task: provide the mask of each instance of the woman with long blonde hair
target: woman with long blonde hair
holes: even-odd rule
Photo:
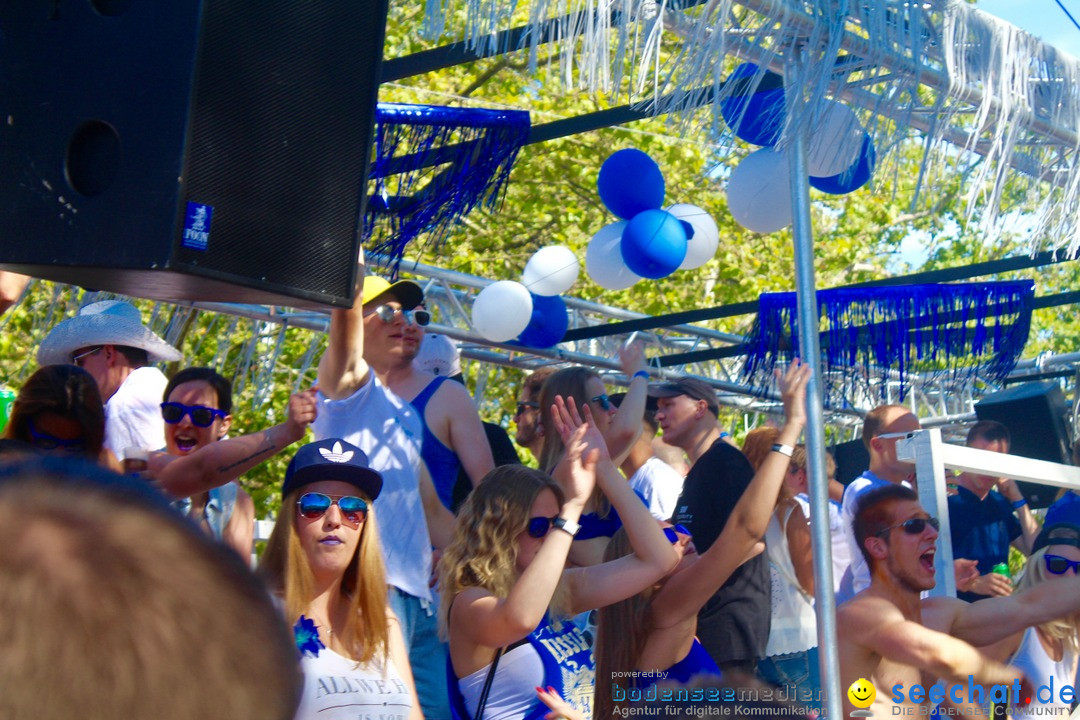
[[[293,624],[305,677],[305,688],[296,719],[342,720],[376,712],[388,720],[419,720],[422,716],[399,622],[387,605],[385,571],[377,532],[374,505],[382,486],[382,477],[369,467],[365,453],[341,439],[329,438],[300,447],[290,463],[282,489],[283,503],[259,569],[283,604],[286,620]]]
[[[1034,685],[1039,686],[1052,683],[1052,687],[1072,686],[1076,679],[1080,652],[1080,612],[1027,628],[983,649],[987,656],[1007,663],[1021,669]],[[1033,545],[1034,549],[1017,581],[1013,593],[1018,593],[1064,576],[1080,574],[1080,526],[1069,523],[1056,523],[1043,528]],[[1056,692],[1045,702],[1039,698],[1040,708],[1056,708],[1043,713],[1057,712],[1066,715],[1070,710],[1070,703],[1064,703]],[[1032,704],[1009,707],[1012,717],[1031,717]]]
[[[684,542],[685,555],[673,572],[640,594],[600,610],[597,643],[596,717],[612,717],[618,709],[615,698],[637,679],[662,677],[670,681],[684,682],[696,674],[719,674],[719,668],[696,638],[698,612],[739,565],[762,550],[761,544],[787,471],[791,448],[796,444],[806,422],[805,393],[811,370],[796,359],[780,381],[786,421],[772,449],[741,496],[717,540],[699,557],[692,543]],[[604,558],[609,561],[625,550],[619,535],[615,536]],[[689,541],[684,528],[677,526],[665,530],[671,536]],[[641,679],[638,687],[652,683]]]
[[[519,466],[502,466],[489,473],[461,508],[456,532],[441,561],[441,625],[449,641],[451,665],[451,707],[456,717],[495,720],[515,718],[539,719],[549,711],[533,690],[550,687],[590,717],[594,680],[591,644],[580,628],[568,620],[573,615],[627,598],[652,585],[677,562],[679,556],[612,462],[586,404],[582,421],[573,402],[557,398],[553,410],[567,452],[555,471],[562,483],[557,483],[544,473]],[[566,560],[583,509],[597,482],[621,513],[633,552],[613,563],[566,569]]]

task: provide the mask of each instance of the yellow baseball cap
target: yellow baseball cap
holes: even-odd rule
[[[362,301],[363,306],[385,296],[391,297],[399,302],[404,310],[410,310],[423,303],[424,299],[423,291],[419,284],[409,280],[401,280],[392,284],[383,278],[369,275],[364,278]]]

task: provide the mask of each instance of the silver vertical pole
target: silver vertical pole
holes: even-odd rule
[[[824,715],[839,720],[842,716],[843,704],[839,670],[829,513],[828,482],[826,471],[818,306],[816,296],[813,243],[806,152],[807,125],[802,118],[805,109],[800,70],[807,61],[806,49],[800,49],[789,63],[787,73],[787,103],[790,127],[797,129],[787,149],[790,173],[799,346],[803,360],[813,368],[813,377],[807,388],[807,415],[806,438],[811,516],[810,520],[814,571],[820,671],[822,682]]]

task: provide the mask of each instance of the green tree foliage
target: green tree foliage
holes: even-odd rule
[[[571,295],[652,315],[755,300],[761,292],[794,290],[794,264],[791,231],[762,235],[741,228],[729,214],[722,185],[729,172],[752,149],[729,136],[709,137],[704,110],[699,115],[677,123],[665,118],[640,120],[621,127],[603,128],[524,147],[514,168],[504,202],[496,212],[478,210],[466,217],[441,248],[429,247],[419,238],[408,255],[427,263],[492,279],[517,279],[530,255],[543,246],[562,243],[583,257],[590,237],[613,218],[597,197],[596,178],[604,159],[618,148],[636,147],[654,158],[665,175],[668,201],[690,203],[710,211],[720,230],[720,246],[716,256],[700,269],[677,272],[665,279],[643,281],[626,291],[607,291],[591,282],[584,273]],[[927,250],[926,268],[951,266],[1018,253],[1026,242],[1021,229],[993,247],[985,246],[956,209],[966,178],[944,178],[933,185],[933,202],[912,210],[912,195],[922,155],[920,142],[916,138],[895,148],[878,149],[892,160],[883,163],[870,186],[844,196],[830,196],[811,190],[816,279],[820,288],[885,277],[909,269],[899,258],[902,243],[915,237]],[[317,332],[200,312],[190,324],[181,343],[186,364],[216,366],[236,383],[235,433],[251,432],[279,421],[292,388],[311,386],[324,338]],[[604,98],[553,87],[557,61],[546,47],[539,56],[539,77],[530,76],[525,52],[468,62],[381,86],[380,100],[441,105],[508,107],[531,110],[534,125],[602,110],[625,103],[630,95],[629,80]],[[24,303],[0,321],[0,381],[16,387],[35,367],[32,350],[58,318],[75,313],[77,294],[48,283],[38,283]],[[423,3],[392,3],[384,57],[404,57],[436,46],[420,33]],[[488,385],[485,415],[509,428],[520,371],[468,364],[470,388],[484,375]],[[1074,349],[1079,331],[1069,314],[1053,310],[1037,314],[1032,349]],[[254,469],[243,481],[264,516],[274,506],[287,455]],[[1040,293],[1076,287],[1076,268],[1069,264],[1039,271]],[[707,327],[728,332],[745,332],[752,315],[705,323]],[[735,412],[724,420],[738,427],[740,418]],[[149,319],[154,303],[140,304]]]

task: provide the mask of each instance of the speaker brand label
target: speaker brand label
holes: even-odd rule
[[[185,221],[181,243],[183,247],[201,251],[207,251],[210,234],[213,210],[212,206],[191,202],[187,202]]]

